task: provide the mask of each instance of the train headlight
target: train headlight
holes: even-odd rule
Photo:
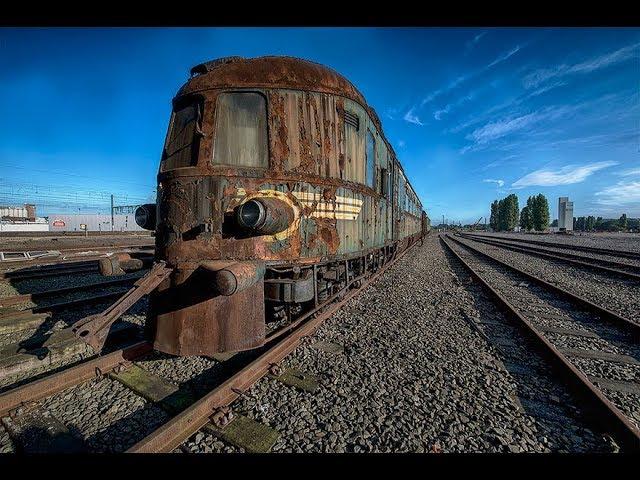
[[[156,224],[156,204],[146,204],[138,207],[135,212],[135,220],[138,225],[142,228],[148,230],[155,230]]]
[[[290,226],[294,219],[294,213],[292,207],[284,201],[276,198],[265,197],[251,199],[238,206],[235,213],[237,224],[243,229],[248,230],[257,235],[272,235],[284,231]]]
[[[236,216],[238,223],[241,227],[248,229],[255,229],[259,228],[264,224],[266,217],[266,213],[265,208],[262,203],[256,200],[249,200],[238,207],[238,210]]]

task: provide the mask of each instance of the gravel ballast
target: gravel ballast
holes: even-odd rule
[[[469,319],[503,322],[502,315],[493,309],[481,291],[468,293],[468,277],[463,273],[454,272],[435,235],[415,248],[362,294],[351,301],[321,327],[317,333],[283,362],[283,367],[293,367],[318,377],[320,388],[312,395],[269,379],[262,379],[233,405],[234,411],[265,423],[282,434],[273,448],[274,452],[484,452],[597,451],[607,451],[612,447],[579,420],[579,409],[564,387],[558,385],[542,361],[533,362],[534,355],[516,341],[502,349],[512,351],[508,354],[498,351],[470,326]],[[181,446],[188,452],[221,452],[242,451],[201,430]],[[313,346],[320,341],[341,345],[343,353],[329,353]],[[510,363],[519,357],[530,369]]]
[[[310,394],[265,377],[233,403],[234,413],[245,415],[276,429],[281,435],[271,451],[280,452],[613,452],[617,447],[593,430],[567,387],[551,371],[509,319],[499,312],[485,293],[450,254],[444,252],[436,235],[431,235],[338,312],[281,364],[284,368],[291,367],[317,377],[320,388]],[[92,451],[115,452],[124,450],[169,419],[164,411],[110,378],[101,378],[73,387],[40,402]],[[228,363],[201,357],[177,358],[154,352],[139,362],[140,367],[174,384],[200,395],[214,387],[229,373]],[[182,452],[237,452],[243,450],[200,430],[175,450]],[[0,427],[0,451],[11,451],[13,447]],[[134,310],[135,323],[142,323],[143,301]]]

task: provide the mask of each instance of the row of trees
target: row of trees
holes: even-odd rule
[[[624,214],[618,219],[604,219],[600,217],[589,216],[585,217],[574,217],[574,223],[573,227],[575,231],[625,231],[629,229],[637,230],[640,226],[640,219],[628,219],[626,214]]]
[[[540,231],[546,229],[549,224],[549,208],[547,198],[541,194],[528,197],[526,206],[520,212],[517,195],[511,194],[503,199],[494,201],[491,205],[490,227],[495,231],[508,231],[513,230],[519,225],[525,230],[535,230]]]

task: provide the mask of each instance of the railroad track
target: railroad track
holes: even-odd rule
[[[528,334],[587,403],[594,413],[593,420],[598,423],[600,429],[612,435],[624,450],[640,451],[640,431],[637,426],[640,421],[640,382],[638,382],[640,325],[601,307],[585,299],[508,264],[474,247],[467,242],[448,236],[440,238],[443,244],[473,276],[492,294],[499,306],[508,312]]]
[[[640,252],[636,252],[623,250],[618,250],[584,246],[563,243],[549,242],[512,237],[507,238],[499,236],[471,234],[471,236],[485,238],[501,240],[507,240],[513,242],[529,244],[559,249],[581,251],[593,254],[602,255],[607,255],[617,257],[621,257],[640,260]]]
[[[100,258],[104,258],[104,254],[89,260],[62,262],[52,264],[35,266],[16,270],[0,272],[0,279],[15,281],[30,280],[57,276],[70,275],[81,273],[87,273],[98,272],[98,262]],[[149,257],[139,257],[142,258],[151,258],[151,254]]]
[[[537,257],[566,263],[583,268],[587,268],[602,274],[613,275],[621,277],[640,281],[640,266],[621,262],[590,257],[563,252],[559,252],[545,248],[527,246],[520,244],[516,244],[504,239],[498,239],[494,237],[488,238],[484,236],[464,234],[461,232],[460,237],[482,243]]]
[[[0,416],[9,432],[20,430],[20,416],[26,412],[28,419],[41,419],[47,414],[38,410],[34,403],[94,378],[109,375],[131,389],[130,377],[144,377],[143,385],[156,385],[150,391],[133,390],[138,394],[159,405],[173,416],[170,420],[128,449],[127,452],[170,452],[201,428],[212,423],[217,427],[223,428],[232,418],[230,405],[262,377],[268,374],[278,374],[278,364],[297,347],[304,338],[311,335],[330,317],[346,303],[382,274],[413,247],[413,245],[375,272],[351,279],[345,286],[316,308],[300,317],[292,323],[270,333],[263,348],[235,356],[244,357],[242,365],[215,388],[199,398],[189,398],[174,385],[142,369],[136,362],[151,351],[151,345],[146,342],[140,342],[91,359],[46,377],[26,384],[0,394]],[[222,356],[221,362],[234,361],[234,356]]]

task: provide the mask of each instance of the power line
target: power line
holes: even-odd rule
[[[47,173],[55,175],[80,178],[95,179],[95,176],[84,175],[72,173],[48,170],[44,169],[38,169],[34,168],[8,164],[0,163],[0,167],[6,167],[14,169],[27,170],[33,172]],[[123,183],[141,186],[150,187],[155,187],[155,185],[143,183],[120,179],[121,180],[114,180],[112,176],[109,176],[109,181],[112,183]]]

